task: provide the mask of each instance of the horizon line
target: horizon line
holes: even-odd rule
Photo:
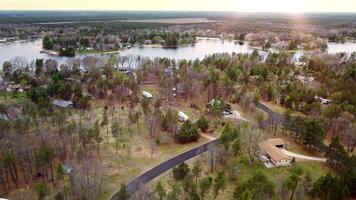
[[[229,13],[240,14],[238,13],[247,14],[287,14],[291,15],[300,14],[356,14],[356,11],[324,11],[300,12],[296,12],[264,11],[244,11],[222,10],[133,10],[135,9],[115,10],[100,9],[96,10],[92,9],[87,10],[73,9],[24,9],[0,9],[0,12],[20,12],[24,11],[29,12],[33,11],[34,12],[44,12],[48,11],[55,12],[200,12],[221,13]]]

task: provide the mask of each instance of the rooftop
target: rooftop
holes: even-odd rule
[[[144,91],[143,90],[142,95],[148,98],[152,98],[154,96],[152,94],[146,91]]]
[[[73,102],[70,101],[60,100],[57,99],[53,101],[53,105],[64,108],[66,108],[73,105]]]
[[[279,138],[275,139],[271,139],[264,141],[259,144],[260,149],[262,150],[269,155],[272,159],[276,161],[285,160],[291,160],[291,158],[282,153],[276,146],[277,145],[283,145],[284,143],[285,142],[281,139],[277,139]]]

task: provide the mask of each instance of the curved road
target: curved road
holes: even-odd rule
[[[219,143],[219,139],[216,139],[212,141],[199,146],[187,151],[172,158],[144,172],[139,176],[137,177],[127,184],[126,189],[128,194],[133,194],[143,185],[149,182],[158,176],[177,165],[183,162],[203,153],[209,150],[210,147],[217,146]],[[111,199],[112,200],[119,200],[118,195],[119,194],[115,194]]]
[[[284,121],[284,117],[283,115],[276,112],[272,110],[272,109],[265,105],[259,102],[256,106],[268,114],[268,119],[267,119],[263,121],[262,120],[261,127],[264,128],[273,123],[277,123],[278,125],[282,125]]]
[[[135,178],[127,184],[126,189],[128,194],[134,194],[139,188],[152,180],[163,173],[181,163],[203,153],[209,150],[209,147],[216,146],[219,144],[219,139],[214,139],[214,140],[194,148],[176,156],[144,172],[139,176]],[[262,103],[257,103],[257,107],[261,109],[267,113],[269,117],[267,120],[262,121],[261,127],[266,127],[273,122],[278,124],[282,124],[284,120],[283,115],[275,112],[271,109]],[[111,197],[111,200],[119,200],[117,192],[115,195]]]

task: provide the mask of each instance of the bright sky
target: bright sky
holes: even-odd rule
[[[168,10],[203,11],[222,11],[257,12],[285,12],[289,13],[312,12],[356,12],[356,0],[0,0],[0,10]]]

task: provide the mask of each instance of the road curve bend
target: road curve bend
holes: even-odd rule
[[[126,190],[129,195],[133,194],[142,186],[151,181],[158,176],[179,164],[190,159],[199,155],[209,150],[209,147],[213,146],[217,146],[219,143],[219,139],[215,139],[211,141],[194,148],[176,156],[144,172],[129,182],[126,187]],[[270,118],[262,122],[262,127],[266,127],[273,121],[279,124],[281,124],[284,120],[282,115],[273,111],[272,109],[261,103],[257,103],[257,107],[261,109],[267,113]],[[117,192],[115,195],[110,198],[112,200],[119,200]]]
[[[129,195],[133,194],[142,186],[151,181],[158,176],[179,164],[190,159],[199,155],[209,150],[210,147],[213,147],[218,145],[219,143],[219,139],[216,139],[189,150],[176,156],[144,172],[140,175],[135,178],[130,182],[126,185],[126,190]],[[111,197],[111,200],[119,200],[118,196],[118,192],[115,195]]]

